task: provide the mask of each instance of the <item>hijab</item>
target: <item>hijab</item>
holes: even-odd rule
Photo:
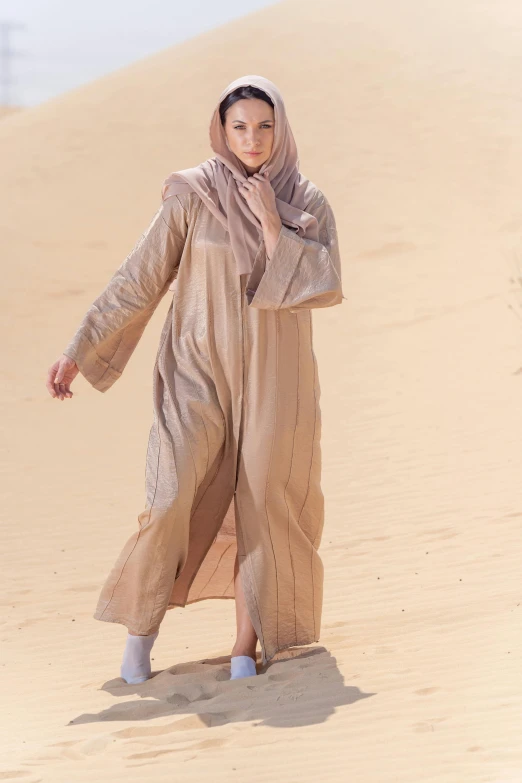
[[[261,223],[251,210],[243,195],[239,192],[238,185],[247,181],[249,176],[242,162],[228,147],[224,128],[220,120],[219,106],[227,95],[240,86],[251,85],[260,89],[269,95],[274,104],[275,129],[272,149],[269,159],[261,165],[259,175],[268,170],[268,178],[275,193],[276,207],[282,222],[295,231],[298,236],[318,241],[318,222],[314,216],[306,212],[306,208],[317,191],[316,187],[300,173],[296,144],[287,117],[284,102],[280,91],[272,81],[257,75],[248,75],[232,81],[221,94],[212,114],[209,131],[210,143],[215,155],[195,167],[171,173],[165,181],[162,194],[163,200],[173,195],[196,192],[209,209],[229,233],[232,251],[236,261],[238,274],[250,273],[263,236]]]

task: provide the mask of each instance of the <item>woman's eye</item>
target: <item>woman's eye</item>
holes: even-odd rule
[[[265,124],[264,123],[261,127],[267,128],[271,128],[271,125]],[[242,129],[245,127],[243,126],[234,126],[234,129]]]

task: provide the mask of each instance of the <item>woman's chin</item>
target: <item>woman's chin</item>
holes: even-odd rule
[[[261,167],[265,161],[261,156],[245,156],[243,162],[246,168],[251,170],[258,171]]]

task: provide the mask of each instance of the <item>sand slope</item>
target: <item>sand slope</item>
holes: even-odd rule
[[[9,105],[0,105],[0,120],[9,117],[17,112],[22,110],[22,107],[15,106]]]
[[[515,264],[522,261],[520,52],[522,48],[522,7],[513,0],[355,2],[290,0],[243,18],[42,105],[13,115],[0,123],[2,302],[3,568],[1,638],[4,705],[0,780],[54,783],[89,780],[263,781],[352,781],[374,783],[518,783],[522,780],[521,713],[521,551],[522,325],[509,305],[522,314],[522,289],[509,282]],[[106,396],[77,379],[73,401],[53,401],[44,387],[47,368],[61,352],[91,301],[135,243],[156,210],[164,176],[208,158],[207,125],[217,95],[234,77],[257,72],[275,80],[283,91],[300,152],[301,169],[328,194],[338,216],[347,303],[314,315],[314,333],[322,387],[324,476],[327,518],[321,551],[325,566],[325,600],[321,643],[282,654],[256,678],[228,682],[229,656],[234,634],[234,601],[207,601],[168,614],[153,652],[155,677],[139,687],[125,686],[118,676],[125,628],[91,619],[99,588],[142,508],[145,448],[151,417],[151,368],[168,301],[162,303],[121,379]]]

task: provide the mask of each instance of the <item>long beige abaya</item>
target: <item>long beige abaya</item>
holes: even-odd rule
[[[234,566],[236,552],[249,615],[261,645],[263,665],[282,649],[319,641],[323,591],[323,566],[318,551],[324,523],[324,499],[321,487],[321,436],[320,387],[312,339],[312,309],[336,305],[342,302],[340,255],[333,212],[323,193],[317,189],[307,211],[318,219],[320,242],[305,239],[283,224],[273,255],[268,261],[262,240],[251,273],[238,275],[227,232],[195,192],[166,198],[142,237],[90,308],[65,351],[93,387],[105,393],[121,375],[158,303],[170,289],[172,299],[161,335],[153,377],[153,417],[146,459],[146,503],[138,518],[138,529],[130,536],[101,590],[93,618],[125,625],[132,634],[150,634],[157,630],[167,610],[208,598],[234,598]]]

